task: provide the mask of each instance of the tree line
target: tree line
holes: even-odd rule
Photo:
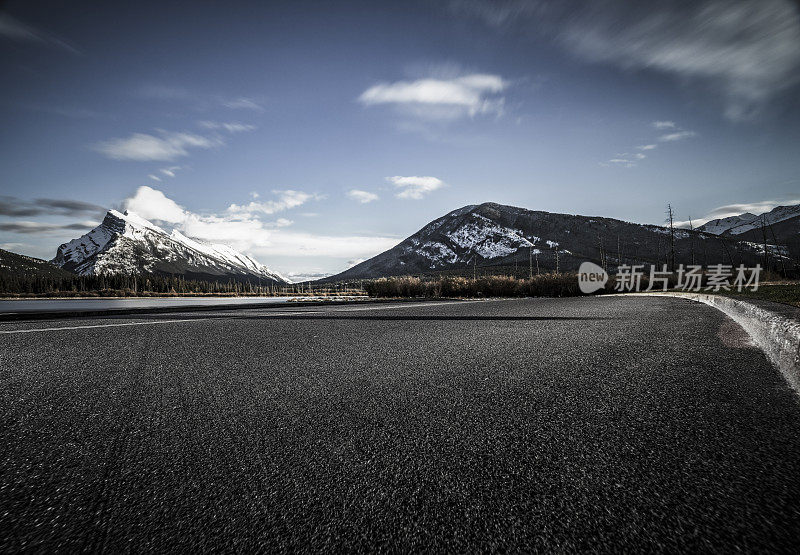
[[[218,280],[190,279],[177,275],[142,274],[90,275],[65,275],[55,276],[28,274],[18,275],[7,273],[0,273],[0,295],[59,295],[70,296],[97,295],[120,296],[147,294],[157,294],[170,295],[174,294],[237,295],[272,295],[293,293],[293,286],[289,286],[239,279]]]

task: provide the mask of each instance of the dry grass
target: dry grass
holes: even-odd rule
[[[524,297],[535,296],[560,297],[581,295],[576,274],[545,274],[526,279],[520,279],[509,276],[488,276],[476,278],[456,277],[445,277],[426,279],[408,276],[383,278],[364,283],[364,288],[371,297],[425,297],[429,298],[454,297],[478,298],[483,297]]]

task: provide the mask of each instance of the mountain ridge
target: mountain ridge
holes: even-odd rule
[[[340,273],[319,281],[340,281],[352,279],[368,279],[385,276],[426,274],[490,266],[523,269],[523,273],[533,272],[534,260],[538,271],[574,271],[587,259],[607,266],[628,263],[669,264],[670,230],[663,226],[627,222],[611,218],[545,212],[488,202],[477,205],[468,205],[452,211],[429,223],[394,247]],[[707,232],[674,228],[675,263],[697,263],[706,265],[715,263],[755,265],[760,260],[759,247],[751,242],[739,242]]]
[[[251,278],[279,284],[290,283],[283,276],[261,264],[250,256],[245,255],[226,245],[211,243],[188,237],[175,230],[169,233],[160,227],[132,212],[109,210],[101,224],[82,236],[59,246],[51,262],[57,266],[80,275],[155,273],[169,275],[184,275],[193,279]]]

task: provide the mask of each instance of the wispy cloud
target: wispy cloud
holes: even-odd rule
[[[161,178],[153,174],[148,174],[148,178],[157,182],[161,182],[162,181]]]
[[[204,120],[199,122],[200,127],[213,130],[224,130],[232,134],[236,133],[252,131],[257,129],[256,125],[244,124],[237,122],[217,122]]]
[[[452,78],[429,78],[412,81],[401,81],[377,84],[367,89],[358,97],[358,101],[366,106],[385,104],[394,106],[414,115],[434,119],[450,119],[481,114],[489,114],[502,115],[505,99],[499,95],[509,86],[509,82],[497,75],[487,74],[471,74]]]
[[[230,109],[239,109],[250,110],[260,112],[264,111],[264,107],[253,99],[245,97],[239,97],[232,99],[223,101],[222,105]]]
[[[117,160],[148,161],[169,161],[179,157],[187,156],[190,149],[206,149],[222,145],[223,141],[218,138],[211,138],[187,132],[169,132],[161,130],[159,136],[142,133],[136,133],[124,138],[116,138],[101,142],[93,146],[94,149],[109,158]]]
[[[631,160],[626,158],[614,158],[600,163],[601,166],[610,167],[617,167],[630,168],[635,167],[636,164]]]
[[[57,48],[75,54],[80,54],[79,50],[71,44],[51,34],[26,24],[5,13],[0,13],[0,38],[21,42],[37,43]]]
[[[420,200],[432,192],[443,187],[445,184],[442,180],[431,176],[394,176],[385,178],[399,190],[395,197],[402,199],[407,199]]]
[[[168,177],[174,178],[176,174],[177,171],[183,169],[182,166],[170,166],[172,167],[163,168],[159,170],[162,174]]]
[[[643,152],[638,152],[630,153],[626,152],[615,155],[615,157],[599,164],[604,167],[611,167],[632,168],[636,166],[636,162],[648,158],[644,151],[654,151],[659,145],[655,143],[635,146],[635,149]],[[660,142],[674,142],[693,137],[697,135],[694,131],[681,129],[674,121],[655,121],[650,125],[657,130],[671,130],[674,132],[663,134],[656,139]]]
[[[228,208],[228,212],[234,214],[246,214],[251,215],[256,213],[273,214],[303,205],[310,200],[320,198],[318,195],[301,191],[291,190],[285,190],[281,191],[272,191],[279,198],[266,201],[253,201],[244,205],[231,204]]]
[[[788,0],[699,0],[692,2],[650,2],[632,3],[622,0],[576,0],[557,2],[515,0],[510,2],[465,0],[451,2],[457,11],[478,16],[494,27],[514,26],[548,37],[584,61],[611,64],[627,70],[650,69],[677,76],[682,82],[701,81],[717,90],[724,102],[724,115],[731,120],[745,120],[756,116],[771,99],[800,81],[800,14],[796,4]]]
[[[180,86],[176,86],[150,83],[140,86],[133,93],[144,98],[165,101],[180,101],[197,110],[204,111],[216,107],[221,107],[233,110],[248,110],[256,112],[264,112],[264,107],[254,99],[242,96],[236,97],[229,97],[213,94],[203,93]]]
[[[664,142],[668,142],[677,141],[696,136],[696,133],[693,131],[689,131],[685,130],[683,131],[679,131],[672,133],[661,135],[657,140]]]
[[[360,203],[365,204],[378,200],[379,198],[377,194],[366,191],[355,189],[351,189],[346,193],[347,197]]]

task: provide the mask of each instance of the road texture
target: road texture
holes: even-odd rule
[[[714,309],[678,298],[597,298],[506,300],[456,303],[314,307],[7,323],[0,326],[0,551],[270,552],[277,551],[584,551],[797,552],[800,542],[800,400],[739,327]]]

